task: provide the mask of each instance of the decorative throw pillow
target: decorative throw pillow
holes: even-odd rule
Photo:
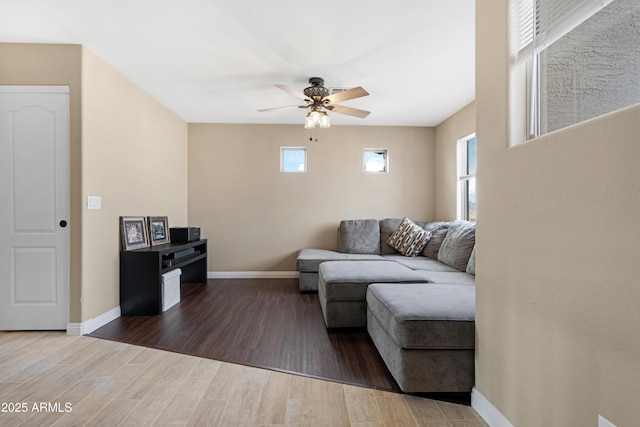
[[[396,249],[402,254],[406,256],[417,256],[431,237],[431,233],[428,231],[417,225],[409,219],[404,217],[400,225],[391,235],[387,240],[388,245]]]
[[[402,218],[388,218],[379,220],[380,228],[381,253],[384,255],[392,254],[396,254],[399,252],[394,248],[387,244],[387,240],[400,225],[402,221]],[[427,223],[418,221],[412,221],[417,225],[422,228],[426,228]]]

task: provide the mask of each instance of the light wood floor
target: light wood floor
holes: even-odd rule
[[[478,427],[487,425],[470,407],[405,395],[341,384],[295,375],[244,366],[89,337],[69,337],[61,332],[0,332],[0,426],[74,426],[78,425],[113,426],[286,426],[393,426]]]

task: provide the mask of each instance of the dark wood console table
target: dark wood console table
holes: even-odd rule
[[[171,243],[129,251],[121,251],[120,256],[120,306],[122,315],[156,315],[162,313],[162,275],[177,268],[181,268],[181,283],[207,283],[207,240],[203,239],[192,242]],[[194,249],[193,253],[180,257],[180,253]]]

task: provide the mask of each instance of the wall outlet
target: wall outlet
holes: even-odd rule
[[[99,196],[88,196],[87,201],[87,208],[90,209],[101,209],[101,197]]]
[[[600,415],[598,415],[598,427],[618,427]]]

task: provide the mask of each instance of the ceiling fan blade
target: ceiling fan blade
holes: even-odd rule
[[[309,100],[309,98],[305,95],[289,86],[285,85],[274,85],[277,87],[304,101]]]
[[[330,111],[337,113],[342,114],[353,116],[361,118],[365,118],[371,113],[368,111],[340,105],[332,105]]]
[[[259,112],[266,112],[270,111],[287,109],[302,108],[306,108],[306,106],[285,106],[283,107],[279,107],[264,109],[256,110]]]
[[[330,95],[324,98],[323,102],[328,100],[330,104],[336,104],[345,101],[369,95],[367,91],[361,87],[356,87],[347,90]]]

